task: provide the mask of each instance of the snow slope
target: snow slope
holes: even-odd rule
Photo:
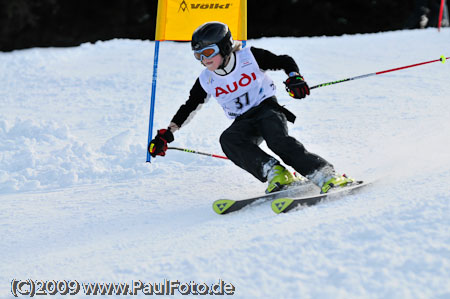
[[[236,298],[450,298],[450,109],[450,64],[437,63],[313,90],[311,96],[301,101],[291,100],[283,89],[283,72],[270,72],[278,87],[277,97],[299,117],[289,131],[310,150],[332,162],[337,169],[359,179],[384,178],[362,193],[284,215],[275,215],[266,203],[230,215],[218,216],[212,211],[211,202],[219,198],[242,198],[262,193],[266,186],[228,161],[173,151],[149,164],[145,162],[154,43],[146,41],[114,40],[70,48],[31,49],[0,54],[0,265],[0,298],[11,298],[11,280],[76,280],[80,282],[162,282],[166,280],[212,284],[221,280],[234,285]],[[434,29],[405,31],[336,37],[290,38],[266,38],[247,41],[250,45],[293,56],[310,85],[435,59],[443,55],[450,56],[450,30],[446,28],[439,33]],[[165,42],[161,45],[155,118],[155,129],[165,127],[187,95],[202,67],[192,56],[189,44]],[[173,145],[220,154],[219,135],[230,123],[212,98],[186,126],[176,133]],[[86,297],[81,290],[77,297]]]

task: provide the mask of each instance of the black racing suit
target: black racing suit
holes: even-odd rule
[[[306,176],[327,165],[331,166],[327,161],[315,154],[308,152],[300,142],[288,135],[287,120],[294,122],[295,116],[286,109],[278,104],[275,97],[270,97],[235,119],[231,126],[224,131],[219,139],[223,151],[228,158],[238,166],[244,169],[264,183],[267,179],[267,175],[270,167],[280,162],[263,151],[258,145],[264,140],[272,151],[281,158],[283,162],[292,167],[301,175]],[[298,67],[294,60],[288,55],[276,55],[266,50],[252,47],[251,50],[261,70],[284,70],[286,74],[299,71]],[[196,110],[199,105],[205,102],[207,94],[197,79],[190,92],[189,98],[185,104],[181,106],[171,121],[180,128],[192,112]]]

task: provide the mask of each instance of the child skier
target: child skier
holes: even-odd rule
[[[208,22],[197,28],[193,33],[191,45],[195,57],[206,67],[196,81],[185,104],[180,107],[167,128],[158,130],[156,137],[150,143],[148,149],[152,157],[164,156],[167,149],[167,144],[174,140],[173,133],[181,127],[191,114],[211,95],[215,97],[224,110],[226,116],[235,121],[221,134],[220,141],[223,152],[235,164],[250,173],[262,182],[268,181],[267,193],[278,191],[296,180],[295,177],[275,158],[264,152],[258,145],[265,140],[269,148],[287,164],[321,188],[321,193],[326,193],[330,188],[347,185],[355,180],[343,176],[337,175],[332,165],[318,155],[308,152],[300,142],[288,135],[287,121],[294,122],[295,116],[290,111],[279,105],[275,96],[275,85],[265,72],[267,70],[284,70],[288,77],[285,83],[286,89],[291,97],[301,99],[310,94],[309,87],[299,72],[299,67],[289,55],[276,55],[266,50],[252,47],[241,48],[241,42],[234,42],[228,26],[219,22]]]

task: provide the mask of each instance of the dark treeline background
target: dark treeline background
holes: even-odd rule
[[[157,0],[0,0],[0,52],[33,47],[64,46],[74,46],[82,43],[117,38],[124,38],[150,40],[154,39],[156,20]],[[427,14],[430,20],[428,26],[436,26],[437,20],[436,12],[439,8],[439,0],[273,0],[248,0],[248,39],[266,36],[303,36],[336,35],[385,31],[419,27],[419,20],[422,15]]]

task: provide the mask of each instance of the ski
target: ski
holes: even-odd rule
[[[316,190],[317,188],[315,185],[307,181],[303,181],[296,183],[297,182],[292,183],[289,187],[285,189],[280,191],[258,196],[240,200],[222,199],[217,200],[213,202],[213,209],[216,213],[221,215],[226,214],[240,210],[245,207],[257,202],[260,203],[279,198],[287,197],[291,196],[298,196],[312,190]]]
[[[358,191],[362,188],[371,184],[372,182],[357,181],[356,184],[352,184],[351,186],[338,188],[327,193],[323,194],[319,194],[311,196],[307,196],[294,198],[284,197],[280,197],[274,200],[271,205],[273,211],[278,214],[285,213],[301,206],[311,206],[316,204],[322,201],[327,198],[339,197],[354,193]]]

